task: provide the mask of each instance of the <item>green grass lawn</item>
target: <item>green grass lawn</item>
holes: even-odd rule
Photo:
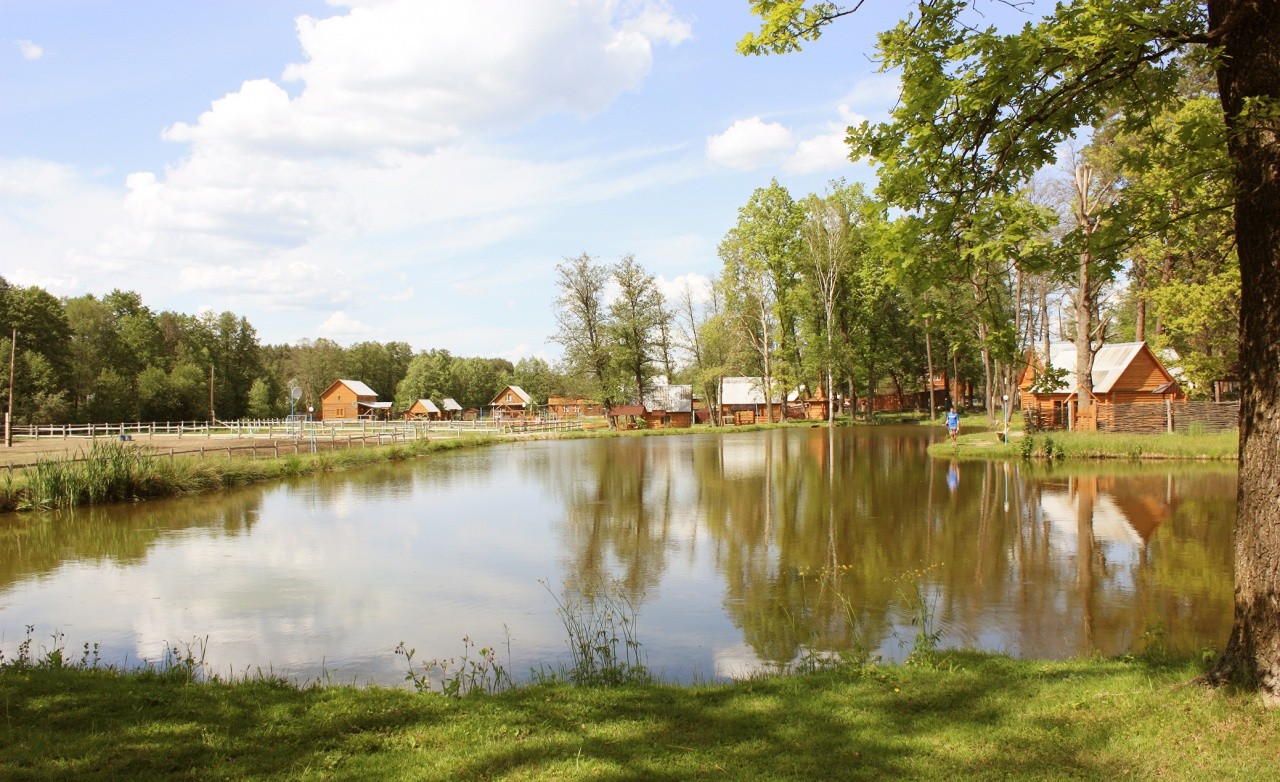
[[[915,665],[847,667],[815,673],[703,686],[636,685],[607,689],[544,685],[462,698],[374,687],[296,686],[270,681],[193,683],[184,675],[41,665],[0,667],[0,777],[6,780],[119,779],[361,779],[852,780],[1043,779],[1274,780],[1280,767],[1280,713],[1264,711],[1255,697],[1194,684],[1199,664],[1141,660],[1040,662],[950,652]]]
[[[960,438],[955,446],[948,441],[935,443],[928,448],[929,455],[942,458],[975,459],[1014,459],[1018,458],[1053,459],[1130,459],[1236,460],[1238,452],[1238,433],[1234,431],[1212,434],[1134,434],[1095,432],[1068,432],[1062,431],[1031,433],[1012,432],[1007,443],[1000,443],[995,432],[985,431],[965,434],[966,428],[962,423]]]

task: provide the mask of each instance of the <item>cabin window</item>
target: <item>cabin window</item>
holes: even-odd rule
[[[512,403],[514,398],[512,393],[508,393],[507,395],[506,402],[508,403]]]

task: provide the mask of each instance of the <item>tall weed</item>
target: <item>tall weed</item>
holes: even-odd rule
[[[641,645],[637,637],[638,611],[619,581],[610,582],[603,590],[572,592],[566,589],[562,595],[556,595],[544,580],[543,584],[556,602],[557,612],[568,636],[567,642],[572,665],[557,672],[537,671],[534,677],[544,680],[566,679],[576,686],[614,686],[652,681],[652,675],[642,661]]]

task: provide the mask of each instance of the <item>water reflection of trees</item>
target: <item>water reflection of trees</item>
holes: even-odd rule
[[[924,537],[903,533],[925,523],[928,477],[922,468],[922,441],[863,436],[863,430],[843,429],[833,433],[818,428],[797,432],[768,432],[755,439],[755,469],[741,469],[749,442],[723,441],[740,467],[716,477],[714,459],[708,459],[700,478],[702,509],[717,547],[718,564],[726,576],[726,608],[759,658],[772,663],[790,662],[804,645],[815,650],[844,650],[856,643],[874,649],[889,630],[892,607],[901,601],[901,573],[925,564]]]
[[[930,597],[934,620],[950,642],[1037,656],[1126,651],[1150,628],[1161,628],[1168,646],[1186,652],[1223,633],[1230,616],[1230,525],[1234,502],[1234,473],[1217,469],[1107,466],[1047,475],[1018,463],[951,464],[931,461],[923,454],[924,440],[907,432],[840,430],[829,441],[821,431],[770,435],[759,448],[756,471],[726,471],[722,481],[714,481],[714,470],[700,483],[708,526],[719,544],[731,611],[752,648],[765,661],[786,662],[804,645],[820,650],[842,650],[855,642],[873,649],[889,641],[895,625],[914,612],[915,586]],[[1073,516],[1051,517],[1046,494],[1061,493]],[[808,458],[795,458],[795,443],[802,443]]]
[[[522,462],[564,500],[563,542],[568,586],[589,590],[615,575],[637,603],[652,593],[680,549],[710,541],[714,566],[724,581],[724,609],[760,660],[782,665],[804,650],[827,651],[892,646],[895,633],[909,641],[918,586],[946,643],[1038,656],[1125,652],[1150,628],[1161,627],[1169,647],[1186,652],[1224,634],[1231,614],[1230,522],[1234,514],[1234,471],[1216,468],[1109,465],[1043,467],[1024,463],[952,463],[929,460],[919,430],[879,428],[798,429],[710,436],[581,442],[571,449],[538,449]]]
[[[562,529],[567,589],[592,593],[608,581],[617,581],[628,598],[639,605],[657,586],[679,541],[671,528],[680,518],[681,492],[688,493],[689,477],[684,463],[687,450],[645,438],[581,441],[569,449],[545,449],[537,452],[537,470],[564,502],[565,516]]]
[[[158,540],[171,533],[194,529],[202,529],[229,536],[247,534],[257,520],[264,492],[261,487],[247,487],[198,497],[85,508],[50,514],[10,514],[0,519],[0,591],[21,581],[49,573],[64,563],[76,561],[94,562],[109,561],[128,566],[143,561]]]

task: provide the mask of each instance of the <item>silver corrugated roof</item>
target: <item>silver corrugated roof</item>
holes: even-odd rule
[[[359,396],[379,396],[377,392],[364,383],[360,381],[345,379],[339,380]]]
[[[761,405],[766,404],[763,377],[727,377],[722,379],[720,399],[721,404],[732,405]],[[773,395],[772,403],[781,404],[781,396]]]
[[[1095,354],[1091,375],[1093,391],[1100,394],[1110,392],[1118,380],[1143,348],[1144,342],[1104,344]],[[1056,390],[1070,393],[1075,391],[1078,385],[1076,373],[1076,349],[1074,344],[1062,342],[1050,346],[1050,363],[1054,369],[1067,371],[1066,381]]]
[[[692,412],[692,385],[666,385],[653,388],[643,399],[643,405],[648,411],[652,412],[661,410],[670,413],[679,413]]]

